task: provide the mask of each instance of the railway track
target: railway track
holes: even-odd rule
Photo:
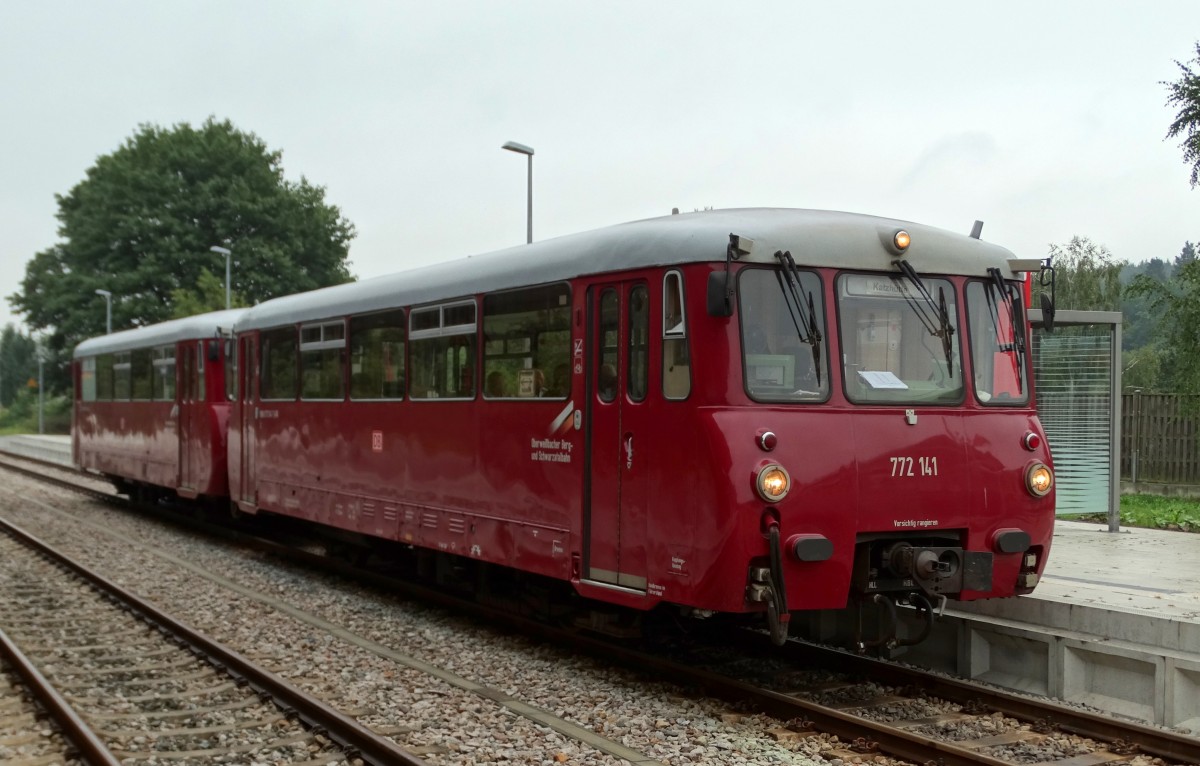
[[[64,735],[62,728],[58,725],[44,703],[40,703],[36,680],[30,680],[23,656],[0,630],[0,762],[14,766],[49,766],[53,764],[72,764],[78,762],[75,755],[82,748]]]
[[[0,590],[7,595],[0,605],[0,620],[10,661],[26,667],[28,683],[68,732],[72,745],[90,763],[116,764],[125,759],[201,760],[216,763],[254,757],[295,764],[342,763],[358,760],[380,764],[421,764],[419,759],[214,642],[6,522],[0,521]]]
[[[595,637],[515,619],[510,612],[466,604],[441,593],[354,568],[339,562],[260,540],[256,545],[292,559],[299,558],[362,580],[374,581],[391,591],[403,589],[430,601],[440,602],[459,613],[469,608],[483,620],[504,623],[562,646],[591,653],[727,700],[735,711],[761,710],[781,721],[770,735],[782,740],[834,735],[842,743],[826,754],[849,761],[887,756],[911,763],[972,764],[1054,763],[1058,766],[1086,766],[1109,763],[1200,763],[1200,741],[1170,732],[930,674],[926,672],[793,642],[783,651],[767,645],[764,637],[746,631],[722,636],[714,643],[675,648],[674,658],[637,647],[623,647]]]

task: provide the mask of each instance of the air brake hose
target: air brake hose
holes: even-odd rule
[[[772,521],[768,526],[770,549],[770,568],[772,584],[771,592],[772,600],[768,612],[772,642],[778,645],[783,645],[787,639],[790,614],[787,610],[787,601],[783,571],[783,561],[781,537],[778,522]]]

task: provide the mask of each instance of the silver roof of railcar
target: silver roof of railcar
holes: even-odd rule
[[[74,358],[85,357],[169,344],[184,340],[216,337],[221,330],[231,330],[235,324],[249,309],[240,308],[202,314],[119,332],[86,340],[77,345],[74,351]]]
[[[1005,248],[967,236],[919,224],[852,213],[791,209],[732,209],[668,216],[627,223],[412,269],[359,282],[340,285],[271,300],[250,309],[236,327],[237,332],[412,305],[607,272],[687,263],[724,261],[730,233],[755,241],[752,250],[740,262],[776,263],[773,253],[789,249],[798,265],[893,271],[895,258],[884,246],[898,228],[910,232],[913,241],[905,257],[919,273],[987,276],[987,267],[997,267],[1006,278],[1012,276],[1008,262],[1014,255]],[[395,254],[400,261],[407,255],[399,244]]]

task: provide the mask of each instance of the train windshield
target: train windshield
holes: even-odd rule
[[[758,401],[820,401],[828,397],[829,378],[825,347],[820,340],[827,337],[824,321],[824,303],[820,280],[815,273],[798,270],[790,273],[793,281],[789,286],[785,272],[775,268],[748,268],[741,271],[738,280],[740,321],[742,333],[744,383],[747,394]]]
[[[848,399],[860,403],[952,404],[962,402],[964,387],[957,326],[956,295],[953,284],[944,279],[903,275],[842,274],[838,280],[838,314],[844,365],[844,381]]]
[[[1003,290],[994,282],[973,281],[968,283],[966,293],[975,394],[980,403],[987,405],[1026,404],[1029,399],[1025,359],[1025,339],[1023,326],[1016,326],[1025,314],[1019,291],[1016,286],[1003,282]]]

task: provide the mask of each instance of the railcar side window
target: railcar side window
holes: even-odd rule
[[[842,274],[838,280],[838,311],[844,362],[844,382],[848,398],[855,402],[919,403],[946,404],[961,402],[964,390],[957,321],[957,302],[954,284],[945,279],[921,277],[924,291],[901,275]]]
[[[89,357],[81,359],[81,374],[80,379],[81,395],[82,401],[89,402],[93,402],[97,400],[97,382],[96,371],[97,361],[96,357]]]
[[[350,318],[350,397],[355,400],[396,400],[404,397],[405,382],[406,318],[403,310],[381,313]]]
[[[110,401],[114,399],[114,366],[115,360],[113,354],[102,354],[96,358],[96,397],[98,401]]]
[[[224,356],[223,367],[226,397],[227,401],[236,401],[238,396],[237,386],[238,382],[237,371],[237,364],[236,341],[231,338],[226,338],[223,344],[223,352]]]
[[[663,396],[668,399],[684,399],[690,394],[690,360],[688,350],[683,280],[680,272],[672,271],[665,275],[663,285],[662,378]]]
[[[646,397],[648,385],[649,337],[649,318],[650,314],[648,292],[646,285],[637,285],[631,289],[629,303],[629,317],[627,353],[628,360],[627,392],[631,401],[643,401]]]
[[[565,399],[570,390],[570,290],[565,283],[488,295],[484,297],[483,312],[485,398],[544,398]]]
[[[131,388],[131,400],[147,401],[152,399],[152,378],[151,349],[137,349],[130,352]]]
[[[602,401],[611,402],[615,400],[617,389],[617,373],[619,362],[619,300],[616,290],[612,288],[607,288],[602,291],[599,303],[599,338],[597,344],[598,359],[597,370],[597,394]]]
[[[759,401],[808,402],[825,400],[829,396],[828,346],[822,285],[816,273],[800,270],[798,285],[789,286],[784,273],[776,268],[746,268],[741,271],[738,280],[738,302],[742,339],[744,385],[748,396]]]
[[[1025,342],[1023,320],[1025,313],[1019,289],[1006,283],[1007,295],[1001,293],[993,282],[970,281],[966,290],[975,396],[984,405],[1011,405],[1028,403],[1029,395],[1026,374],[1026,355],[1023,351]],[[1014,327],[1014,317],[1019,323]]]
[[[296,398],[297,378],[297,344],[296,329],[289,327],[261,333],[260,391],[262,400],[290,400]]]
[[[340,400],[344,398],[343,387],[343,363],[345,348],[345,325],[343,320],[300,326],[301,379],[301,398],[307,400]]]
[[[475,367],[477,330],[476,305],[473,300],[411,310],[409,332],[411,362],[410,396],[414,399],[469,399],[475,396]]]
[[[176,385],[176,372],[175,349],[174,345],[164,345],[152,349],[152,361],[153,399],[159,401],[174,401]]]
[[[113,373],[114,388],[113,395],[113,400],[128,401],[131,397],[131,357],[130,352],[121,352],[114,354]]]
[[[206,364],[205,359],[205,348],[208,342],[203,340],[195,344],[195,365],[194,367],[196,379],[193,389],[194,397],[194,401],[202,402],[207,400],[205,377]]]

